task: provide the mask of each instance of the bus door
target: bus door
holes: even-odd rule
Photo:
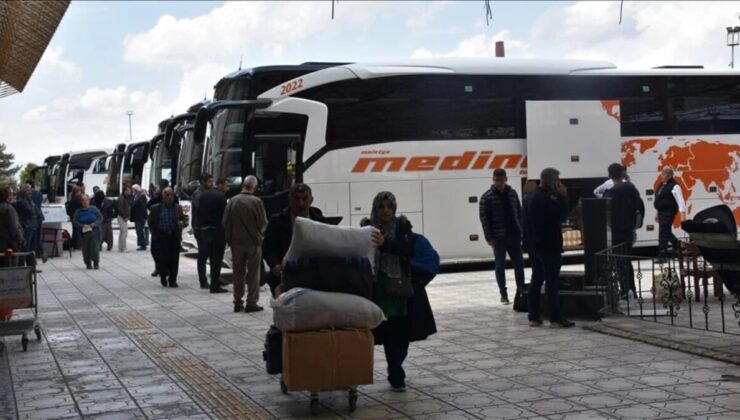
[[[541,170],[547,167],[553,167],[559,170],[563,179],[605,178],[608,164],[621,161],[620,140],[619,101],[526,101],[527,149],[528,173],[530,178],[538,177]]]
[[[593,190],[607,179],[607,168],[610,163],[621,162],[620,137],[620,120],[619,101],[603,100],[599,101],[526,101],[526,149],[528,164],[528,175],[530,179],[538,179],[541,171],[548,166],[560,170],[560,177],[568,189],[569,204],[571,211],[567,225],[574,227],[581,227],[581,220],[577,208],[580,198],[593,197]]]
[[[256,134],[252,138],[247,157],[249,172],[258,178],[259,183],[256,195],[262,198],[268,215],[275,214],[288,205],[287,195],[290,188],[298,181],[299,149],[302,143],[301,134]]]

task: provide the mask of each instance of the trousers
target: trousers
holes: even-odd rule
[[[260,247],[252,248],[236,247],[232,247],[233,273],[233,287],[234,303],[241,303],[245,293],[245,285],[246,283],[247,292],[246,305],[257,305],[260,294],[260,280],[262,257],[262,252]]]
[[[208,284],[208,278],[206,274],[206,261],[210,260],[210,266],[211,288],[216,288],[221,287],[219,283],[221,268],[224,259],[225,243],[225,234],[223,228],[219,226],[211,229],[200,229],[197,237],[198,245],[198,255],[197,266],[199,279],[201,284]]]
[[[152,247],[155,257],[155,267],[161,278],[171,284],[176,283],[179,266],[180,248],[179,236],[177,232],[158,232],[153,236],[152,243]]]

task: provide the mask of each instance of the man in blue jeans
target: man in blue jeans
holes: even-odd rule
[[[523,291],[524,283],[524,266],[521,240],[522,236],[521,219],[521,204],[516,191],[507,184],[507,175],[505,170],[498,168],[493,173],[493,185],[482,196],[479,202],[479,216],[486,241],[494,249],[496,279],[499,287],[502,304],[509,304],[505,278],[506,258],[507,252],[511,260],[515,271],[515,279],[517,287],[517,295]]]
[[[545,168],[541,174],[539,187],[527,195],[524,205],[524,224],[527,245],[533,272],[528,294],[529,318],[530,326],[537,327],[542,325],[540,310],[540,297],[542,284],[545,283],[546,293],[550,315],[550,327],[555,328],[562,328],[573,327],[574,323],[564,318],[561,312],[559,299],[560,273],[563,249],[562,224],[566,220],[568,209],[567,190],[559,178],[559,171],[553,168]]]

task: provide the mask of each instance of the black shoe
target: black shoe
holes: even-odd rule
[[[169,287],[172,288],[178,288],[179,286],[176,281],[172,281],[170,282],[169,283]]]
[[[257,312],[265,310],[264,309],[264,308],[258,305],[246,305],[245,310],[244,308],[245,313]]]
[[[234,312],[236,313],[243,312],[244,310],[244,306],[243,302],[239,302],[234,304]]]
[[[92,269],[92,265],[88,263],[87,265],[86,263],[86,269],[90,270]]]
[[[508,296],[502,296],[501,299],[501,303],[505,305],[511,304],[508,298]]]
[[[210,286],[208,282],[200,282],[200,289],[210,289]]]
[[[156,277],[159,276],[159,272],[155,269],[151,274],[152,277]]]
[[[99,270],[100,266],[99,268],[99,264],[95,263],[93,267],[95,271],[96,270]]]
[[[162,277],[161,279],[161,283],[163,287],[167,287],[168,283],[166,279],[167,278]]]
[[[210,289],[210,293],[216,294],[217,293],[227,293],[228,291],[228,290],[223,288],[219,286],[220,287],[211,287]]]
[[[572,322],[565,319],[562,319],[558,321],[550,321],[550,327],[553,328],[567,328],[574,327],[575,323]]]
[[[530,320],[529,322],[529,326],[532,327],[541,327],[543,324],[544,323],[540,320]]]
[[[145,251],[148,249],[145,247],[139,247],[138,246],[137,251]]]

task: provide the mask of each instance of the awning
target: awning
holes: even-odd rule
[[[26,85],[56,30],[69,5],[69,0],[30,1],[26,0],[0,0],[0,98],[6,96],[23,91]]]

